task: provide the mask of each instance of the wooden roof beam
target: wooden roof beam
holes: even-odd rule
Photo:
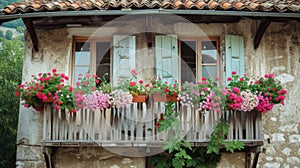
[[[257,30],[256,34],[254,38],[253,45],[254,43],[254,49],[257,49],[260,43],[262,37],[269,25],[270,25],[271,21],[270,19],[263,19],[260,24]]]
[[[28,30],[31,37],[32,42],[34,49],[36,52],[39,51],[38,46],[38,40],[34,25],[33,24],[32,19],[27,18],[23,18],[23,21],[27,29]]]

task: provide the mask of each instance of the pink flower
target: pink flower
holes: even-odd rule
[[[227,81],[231,81],[232,79],[233,78],[229,77],[228,76]]]
[[[129,85],[131,86],[129,87],[136,86],[136,82],[135,81],[131,81]]]
[[[232,71],[232,75],[236,75],[238,73],[236,71]]]
[[[71,85],[69,88],[70,93],[71,92],[73,91],[73,87]]]
[[[243,82],[244,82],[244,78],[240,78],[240,81]]]
[[[244,73],[244,77],[248,76],[246,75],[248,74]]]
[[[134,69],[133,68],[130,72],[132,75],[137,76],[138,74],[138,72]]]
[[[89,73],[84,76],[87,78],[89,78],[93,76],[93,75]]]
[[[53,74],[54,73],[57,72],[57,69],[53,68],[55,69],[52,69]]]
[[[206,78],[204,77],[203,76],[202,81],[206,81]]]
[[[232,91],[238,94],[240,93],[240,89],[236,87],[234,87],[233,86]]]
[[[80,84],[80,82],[76,82],[76,86],[79,86]]]
[[[144,81],[143,80],[139,80],[139,84],[143,84]]]
[[[267,74],[264,75],[265,78],[269,78],[269,75]]]
[[[269,78],[274,78],[274,74],[269,74]]]
[[[216,81],[219,81],[221,79],[218,77],[216,77]]]

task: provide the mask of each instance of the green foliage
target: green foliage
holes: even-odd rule
[[[0,151],[0,168],[8,168],[15,167],[16,149],[16,139],[18,118],[19,106],[19,102],[17,98],[14,94],[17,87],[21,82],[23,53],[23,44],[19,41],[15,39],[13,40],[0,39],[2,43],[2,47],[0,49],[0,88],[1,92],[0,97],[0,136],[1,134],[0,143],[1,148]]]
[[[7,30],[5,34],[5,38],[9,40],[12,40],[13,34],[14,33],[10,30]]]
[[[234,152],[235,149],[239,149],[239,150],[244,148],[244,144],[241,142],[237,140],[235,141],[225,141],[225,137],[228,133],[229,129],[229,126],[226,120],[220,120],[218,124],[216,125],[212,134],[211,134],[209,143],[207,149],[207,153],[210,154],[212,153],[219,154],[220,150],[220,146],[224,144],[227,151]]]
[[[17,30],[19,33],[24,33],[24,27],[20,26],[19,27],[18,25]]]
[[[3,38],[4,37],[4,33],[1,29],[0,31],[0,38]]]
[[[167,155],[170,159],[166,159],[164,154],[162,155],[165,159],[161,161],[160,156],[154,156],[151,161],[153,162],[151,163],[157,166],[155,167],[159,167],[164,164],[164,168],[170,167],[179,168],[185,167],[187,162],[193,158],[187,153],[187,150],[192,150],[192,149],[189,143],[185,140],[183,138],[181,135],[179,127],[179,122],[177,118],[178,116],[178,112],[174,110],[174,102],[168,102],[166,103],[165,104],[165,108],[164,119],[160,121],[159,131],[166,131],[164,132],[170,131],[174,133],[174,136],[171,137],[166,141],[164,143],[163,149],[168,149],[168,153],[172,156]]]
[[[19,0],[0,0],[0,8],[3,8],[7,5],[13,3],[21,1]]]
[[[240,150],[244,148],[244,144],[239,141],[225,141],[225,138],[228,133],[229,129],[228,123],[224,120],[220,120],[218,124],[216,125],[212,134],[211,135],[209,143],[207,147],[192,148],[188,142],[181,136],[179,128],[180,124],[177,118],[179,114],[174,109],[174,102],[170,102],[165,104],[165,108],[164,119],[159,121],[159,131],[169,131],[174,132],[174,136],[164,142],[163,149],[168,150],[168,151],[155,156],[151,157],[151,163],[157,168],[181,168],[185,167],[198,168],[215,168],[220,161],[221,158],[220,151],[221,146],[224,145],[227,151],[234,152],[235,148]]]

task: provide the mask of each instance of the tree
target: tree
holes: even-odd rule
[[[4,36],[4,34],[2,30],[0,30],[0,38],[3,38]]]
[[[1,92],[0,97],[0,136],[1,134],[0,143],[0,168],[6,168],[15,167],[16,157],[16,140],[18,119],[19,107],[19,103],[18,99],[15,95],[16,87],[21,83],[23,55],[23,43],[17,39],[9,40],[2,38],[1,41],[2,44],[0,50],[0,88]]]
[[[20,26],[19,27],[18,25],[17,30],[19,33],[23,33],[24,31],[24,27]]]
[[[7,30],[5,34],[5,38],[9,40],[12,40],[13,34],[14,33],[10,30]]]

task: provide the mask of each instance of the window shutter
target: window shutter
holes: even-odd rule
[[[155,39],[155,43],[156,45],[155,49],[156,59],[156,75],[157,77],[161,77],[164,82],[172,83],[176,80],[178,80],[178,52],[178,47],[177,36],[175,35],[157,35]]]
[[[126,78],[130,76],[130,70],[135,68],[135,59],[136,55],[135,54],[136,49],[135,40],[136,42],[135,36],[119,35],[114,35],[113,40],[113,86],[117,86],[119,80]]]
[[[226,70],[225,75],[226,73],[226,78],[229,77],[231,77],[231,73],[232,71],[236,71],[238,75],[243,76],[244,72],[245,72],[244,63],[244,40],[242,36],[225,34],[225,43],[226,61]]]

